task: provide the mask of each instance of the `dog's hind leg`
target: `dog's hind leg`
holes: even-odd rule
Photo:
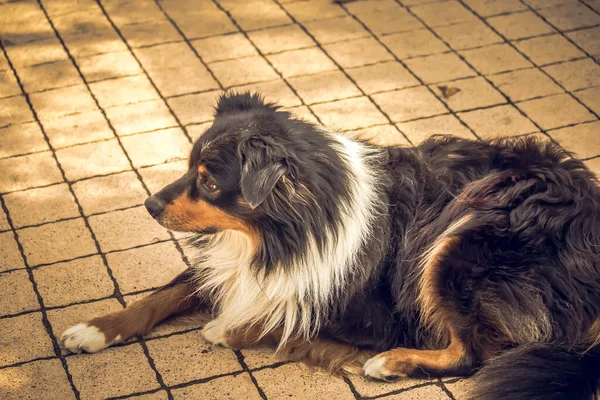
[[[422,350],[403,348],[397,348],[383,352],[368,360],[363,367],[365,376],[386,381],[393,381],[403,377],[409,377],[460,376],[470,373],[473,368],[473,358],[467,344],[456,335],[452,333],[451,342],[447,348],[439,350]]]
[[[164,287],[120,311],[93,319],[87,322],[80,323],[66,330],[61,337],[61,344],[67,349],[75,353],[83,351],[92,353],[99,351],[116,343],[122,342],[136,335],[143,335],[147,333],[158,323],[171,316],[195,311],[208,310],[208,303],[198,297],[194,291],[194,285],[188,281],[188,272],[186,271]]]

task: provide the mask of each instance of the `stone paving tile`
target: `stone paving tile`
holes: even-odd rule
[[[79,390],[83,398],[90,399],[104,399],[108,397],[121,396],[145,390],[150,390],[159,388],[155,373],[151,368],[139,343],[116,348],[110,348],[98,353],[76,355],[68,358],[67,363],[73,378],[73,383]]]
[[[470,21],[446,26],[438,27],[434,29],[436,33],[440,35],[454,50],[462,50],[471,48],[484,46],[497,43],[502,42],[502,38],[496,34],[493,30],[486,26],[483,22],[477,21]]]
[[[121,141],[135,168],[151,165],[158,164],[180,158],[187,158],[191,149],[191,144],[185,136],[183,132],[180,128],[171,128],[162,130],[134,135],[123,137]]]
[[[3,399],[8,400],[35,399],[48,398],[75,399],[75,396],[71,389],[66,373],[59,359],[51,359],[32,362],[18,367],[8,368],[0,370],[0,381],[4,383],[2,387],[3,393]]]
[[[588,158],[600,155],[600,138],[598,135],[598,130],[600,127],[600,122],[596,121],[596,122],[565,128],[553,131],[550,133],[551,137],[560,143],[565,148],[570,151],[575,153],[579,158]]]
[[[85,215],[100,213],[133,206],[141,205],[146,200],[147,194],[137,176],[133,171],[128,171],[107,176],[88,179],[76,182],[72,187]]]
[[[336,69],[335,64],[317,47],[310,48],[285,52],[278,54],[267,56],[267,58],[281,74],[285,77],[307,74],[311,74],[328,70]]]
[[[600,79],[600,66],[590,59],[586,59],[582,60],[570,62],[549,66],[543,69],[567,90],[571,91],[583,89],[590,87],[597,86]]]
[[[204,384],[195,385],[173,390],[174,399],[183,400],[192,398],[199,399],[239,399],[258,400],[262,398],[254,385],[250,377],[246,372],[238,375],[214,379]]]
[[[0,177],[0,192],[7,192],[48,185],[54,183],[61,182],[63,179],[57,166],[56,162],[49,151],[11,158],[0,159],[0,170],[4,172]]]
[[[15,270],[0,275],[0,285],[3,289],[0,293],[0,316],[17,314],[26,311],[30,311],[39,309],[39,304],[30,281],[27,271],[23,270]]]
[[[539,12],[547,21],[558,29],[563,31],[592,26],[600,24],[600,15],[596,13],[590,12],[588,8],[583,4],[579,2],[573,2],[569,4],[564,4],[554,7],[540,9]]]
[[[458,55],[451,53],[444,53],[411,59],[406,61],[407,67],[427,84],[451,80],[468,77],[476,75],[476,72],[469,67],[465,62],[460,59]]]
[[[57,221],[61,219],[78,217],[80,215],[76,204],[67,184],[60,184],[47,187],[32,189],[10,193],[4,196],[4,200],[7,208],[11,216],[12,222],[15,228]]]
[[[97,250],[89,231],[87,229],[83,220],[79,219],[69,220],[43,225],[37,227],[25,228],[19,231],[19,239],[23,245],[24,253],[30,266],[34,266],[40,264],[53,263],[78,257],[96,253]]]
[[[524,12],[488,18],[486,21],[502,35],[509,40],[521,39],[550,33],[554,32],[553,28],[547,24],[539,17],[529,10]]]
[[[441,83],[432,87],[434,91],[439,91],[441,99],[447,104],[449,108],[456,112],[466,110],[491,106],[506,103],[505,97],[499,92],[482,77],[476,77],[445,83]],[[444,97],[440,89],[442,87],[452,87],[460,90],[459,92],[447,98]]]
[[[48,150],[48,146],[46,142],[39,126],[37,123],[33,122],[19,125],[15,125],[0,129],[0,136],[2,139],[2,146],[0,149],[0,158],[4,158],[14,156],[46,150]]]
[[[253,373],[268,399],[269,398],[275,399],[292,398],[325,398],[333,400],[342,399],[348,399],[352,397],[350,389],[340,377],[333,377],[321,371],[312,371],[303,365],[297,364],[288,364],[275,369],[264,369]]]
[[[539,99],[529,100],[518,104],[518,107],[543,129],[553,129],[577,123],[589,121],[596,119],[587,109],[567,94],[560,94]]]
[[[460,52],[471,65],[482,74],[487,75],[529,67],[531,63],[515,50],[507,44],[498,44],[490,46]]]
[[[600,87],[595,87],[576,92],[574,94],[575,96],[594,112],[597,114],[600,114]]]
[[[114,107],[106,108],[105,112],[117,135],[121,136],[152,131],[160,129],[176,127],[177,123],[174,117],[166,105],[163,100],[154,100],[150,101]],[[152,118],[147,117],[152,114]]]
[[[409,13],[406,9],[397,6],[377,11],[365,13],[361,12],[354,12],[358,19],[366,25],[368,29],[376,35],[386,35],[399,32],[410,31],[423,27],[423,24],[416,18]]]
[[[448,111],[443,104],[424,86],[373,95],[373,99],[390,117],[393,122],[400,122],[442,114]]]
[[[64,148],[56,151],[56,155],[63,169],[68,180],[76,180],[89,177],[123,171],[130,169],[130,165],[116,138],[107,140]]]
[[[348,133],[350,136],[372,141],[374,143],[384,146],[409,146],[410,142],[403,136],[397,128],[392,125],[380,125],[378,126],[374,126],[353,131]]]
[[[369,380],[363,377],[353,376],[350,379],[358,394],[364,397],[372,397],[385,395],[391,392],[399,391],[403,390],[426,383],[431,383],[436,381],[433,379],[428,380],[422,379],[404,379],[394,383],[380,382]]]
[[[5,70],[0,73],[0,98],[16,96],[22,94],[21,90],[14,74],[11,70]]]
[[[519,41],[514,45],[538,66],[584,57],[584,53],[577,48],[561,35],[551,35]]]
[[[325,45],[324,49],[341,67],[346,68],[358,67],[363,65],[372,64],[393,59],[393,55],[388,52],[386,48],[381,45],[373,38],[364,38]]]
[[[105,108],[115,106],[119,106],[127,104],[151,100],[158,99],[158,95],[148,79],[142,75],[120,78],[98,82],[90,84],[90,89],[97,99],[101,107]]]
[[[152,288],[157,288],[170,282],[175,276],[184,271],[187,267],[182,260],[181,255],[172,242],[166,242],[157,244],[119,252],[108,254],[107,259],[109,265],[118,283],[122,293],[126,294]],[[149,270],[154,271],[151,275],[144,272]]]
[[[223,90],[257,91],[296,117],[343,131],[347,135],[390,146],[414,146],[434,134],[449,134],[470,139],[528,135],[554,141],[581,158],[592,171],[600,174],[600,100],[600,3],[596,0],[366,0],[335,2],[328,0],[202,0],[195,2],[176,0],[80,0],[0,1],[0,194],[0,286],[6,289],[0,295],[0,372],[1,398],[76,398],[48,331],[56,339],[69,325],[114,311],[141,298],[187,267],[176,244],[182,245],[185,257],[193,256],[182,234],[171,235],[151,218],[142,205],[149,192],[154,193],[186,172],[190,144],[212,125],[215,101]],[[354,376],[347,382],[279,359],[271,348],[245,349],[238,353],[208,345],[201,337],[202,321],[174,317],[143,338],[149,353],[135,340],[97,354],[65,357],[73,386],[82,400],[112,397],[145,399],[224,398],[321,398],[444,399],[469,397],[470,379],[406,380],[393,384],[370,382]]]
[[[46,331],[42,322],[42,313],[36,312],[15,317],[0,319],[0,346],[3,350],[0,353],[0,366],[4,366],[50,356],[54,355],[51,339]]]
[[[367,94],[405,88],[406,87],[415,86],[419,85],[419,81],[404,67],[399,63],[394,61],[356,68],[350,69],[346,71],[360,88]]]
[[[114,137],[113,133],[110,128],[101,112],[97,111],[91,111],[79,113],[55,119],[46,120],[42,121],[42,125],[51,145],[56,149],[64,147],[107,139]]]
[[[232,350],[213,346],[207,343],[202,339],[200,331],[194,331],[189,333],[148,341],[148,348],[151,356],[154,360],[157,368],[161,373],[166,384],[171,385],[233,372],[241,371],[241,367],[237,361],[237,357]]]
[[[538,97],[542,97],[563,92],[561,88],[552,81],[552,79],[538,69],[525,69],[521,70],[487,76],[493,84],[513,101],[520,101]]]
[[[253,83],[246,85],[237,86],[232,90],[239,91],[253,91],[261,93],[267,102],[273,102],[284,107],[291,107],[301,105],[301,101],[286,82],[282,80],[274,80],[265,82]],[[187,127],[188,131],[193,127]],[[195,135],[191,135],[193,139]]]
[[[318,103],[341,99],[351,97],[360,96],[362,92],[340,71],[328,71],[320,73],[290,78],[289,82],[296,90],[298,94],[306,104]]]
[[[43,64],[19,69],[18,71],[20,79],[26,92],[30,93],[70,86],[78,85],[83,83],[77,71],[70,60],[65,60],[47,64]]]
[[[113,293],[114,287],[106,268],[100,256],[93,256],[56,264],[43,266],[33,271],[34,277],[38,285],[38,289],[46,307],[62,306],[75,303],[108,297]]]
[[[131,53],[127,52],[119,52],[103,54],[78,59],[78,65],[87,82],[92,82],[125,76],[141,74],[142,72],[139,64]]]
[[[448,50],[448,47],[432,33],[428,30],[424,29],[420,29],[412,32],[405,32],[383,37],[382,42],[387,45],[394,55],[401,59],[405,59],[411,57],[420,56],[444,52]]]
[[[413,144],[417,145],[431,135],[444,134],[449,134],[468,139],[474,139],[475,137],[472,132],[455,117],[452,115],[442,115],[434,117],[422,119],[414,121],[399,123],[397,125],[400,130],[407,135]]]
[[[33,121],[34,119],[32,112],[29,108],[24,96],[9,97],[11,98],[0,99],[0,126],[4,127],[10,125]]]
[[[458,114],[459,118],[465,122],[469,126],[482,138],[491,138],[505,136],[515,136],[534,132],[538,130],[532,122],[521,114],[513,107],[509,105],[502,105],[491,108],[466,112]]]
[[[89,222],[96,236],[102,250],[106,252],[110,251],[127,249],[132,247],[149,244],[161,240],[166,240],[170,238],[167,232],[154,221],[143,207],[137,207],[129,209],[93,216],[89,218]]]
[[[596,55],[600,54],[600,26],[592,28],[579,30],[574,32],[567,33],[566,36],[572,40],[585,51],[592,55]]]
[[[336,101],[328,103],[324,103],[313,106],[312,109],[325,125],[335,127],[343,130],[352,129],[357,129],[379,124],[387,123],[388,121],[369,99],[364,97]]]
[[[15,241],[13,233],[9,231],[0,233],[0,245],[3,250],[0,254],[0,272],[10,270],[24,268],[25,266],[22,258],[17,244]],[[9,229],[8,223],[4,223],[2,228]]]
[[[70,87],[51,90],[39,93],[35,93],[30,96],[31,102],[38,115],[41,120],[49,120],[81,112],[98,110],[95,103],[87,88],[83,85],[78,85]]]
[[[518,0],[464,0],[465,3],[479,15],[482,17],[488,17],[500,14],[504,14],[527,9],[526,5]]]
[[[204,62],[209,63],[217,61],[239,58],[240,57],[254,56],[258,54],[250,41],[242,33],[236,33],[196,40],[191,43]],[[287,37],[284,34],[282,42],[286,41]],[[268,30],[260,30],[258,33],[268,32]],[[270,38],[271,34],[267,34],[265,38]]]
[[[14,67],[17,68],[32,66],[64,60],[68,60],[68,55],[56,37],[50,37],[50,38],[32,42],[25,43],[17,45],[7,45],[5,49]]]

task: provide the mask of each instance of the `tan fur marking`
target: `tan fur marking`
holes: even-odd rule
[[[456,237],[447,237],[439,242],[433,250],[427,262],[424,266],[420,283],[419,298],[421,305],[421,312],[425,320],[431,322],[437,312],[439,312],[439,307],[443,301],[440,295],[440,289],[438,283],[440,268],[449,251],[458,245],[460,238]]]
[[[207,169],[205,165],[199,165],[197,169],[198,173],[199,174],[201,175],[207,172]]]
[[[124,341],[135,335],[143,335],[147,333],[157,324],[171,315],[181,313],[188,309],[198,305],[197,298],[193,296],[193,289],[189,284],[181,283],[158,291],[132,304],[126,308],[120,311],[90,320],[87,324],[96,326],[106,337],[107,343],[111,343],[117,336],[120,336],[120,341]]]
[[[253,240],[257,239],[256,232],[243,221],[202,200],[195,201],[191,199],[188,194],[184,194],[166,207],[164,213],[162,222],[167,228],[179,231],[197,231],[213,227],[222,230],[233,229],[244,233],[250,236]]]
[[[384,361],[383,368],[388,375],[403,376],[413,376],[417,373],[438,373],[442,374],[446,371],[451,371],[462,366],[467,354],[466,347],[452,329],[450,331],[450,344],[446,349],[440,350],[422,350],[402,348],[397,348],[381,353],[377,357],[383,357]]]
[[[585,354],[586,353],[592,349],[599,346],[600,344],[600,318],[599,316],[590,327],[587,332],[588,341],[590,342],[589,347],[585,350]]]

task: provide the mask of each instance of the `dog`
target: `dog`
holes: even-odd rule
[[[600,347],[600,193],[597,179],[584,165],[555,144],[525,137],[478,141],[434,135],[416,147],[384,147],[336,133],[295,118],[255,93],[228,93],[218,100],[213,125],[195,142],[189,160],[189,169],[183,176],[146,200],[147,211],[166,229],[194,233],[189,245],[198,252],[192,266],[163,288],[123,310],[73,326],[62,335],[61,344],[72,352],[95,352],[151,330],[154,325],[175,314],[199,313],[209,318],[202,335],[210,343],[238,349],[270,341],[284,355],[340,374],[362,373],[368,378],[391,381],[405,377],[475,375],[475,399],[591,399],[598,383]]]

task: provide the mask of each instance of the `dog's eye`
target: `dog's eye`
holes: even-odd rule
[[[209,180],[205,179],[204,179],[202,183],[205,189],[212,192],[213,190],[214,192],[217,188],[217,185],[213,182]]]

